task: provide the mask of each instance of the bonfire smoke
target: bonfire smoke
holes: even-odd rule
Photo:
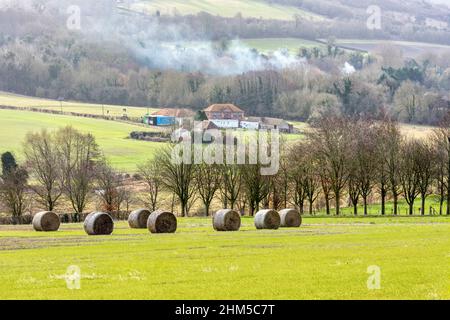
[[[81,19],[81,28],[79,32],[95,41],[109,41],[125,47],[132,52],[139,61],[153,69],[186,71],[191,72],[199,71],[210,74],[219,75],[230,75],[269,69],[279,70],[304,64],[304,60],[296,57],[285,50],[276,51],[268,55],[264,55],[253,50],[237,40],[230,41],[225,48],[218,49],[218,44],[202,37],[199,33],[182,23],[174,24],[160,23],[158,18],[135,13],[131,13],[118,8],[116,0],[99,0],[95,1],[55,0],[46,1],[34,0],[22,0],[18,1],[0,0],[0,8],[18,8],[25,10],[43,11],[49,13],[69,16],[68,8],[75,5],[80,7]],[[121,1],[122,6],[125,1]]]

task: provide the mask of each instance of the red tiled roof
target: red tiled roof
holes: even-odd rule
[[[192,117],[195,115],[194,111],[187,109],[163,108],[165,109],[162,109],[153,113],[152,114],[152,115],[159,116],[168,116],[180,118],[185,118]]]
[[[243,113],[244,111],[232,104],[214,104],[203,110],[206,112],[223,112],[227,111],[235,113]]]

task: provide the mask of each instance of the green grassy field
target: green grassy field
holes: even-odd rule
[[[85,103],[70,101],[65,101],[61,103],[63,112],[72,112],[88,114],[121,117],[125,114],[129,117],[141,117],[148,112],[152,112],[158,110],[153,108],[136,107],[109,105],[105,105]],[[37,107],[43,109],[55,110],[60,111],[61,109],[61,105],[59,101],[12,94],[4,92],[0,92],[0,105],[19,107],[25,108],[30,107]],[[125,107],[126,112],[123,111]]]
[[[398,218],[306,218],[301,229],[282,229],[275,231],[256,231],[250,218],[244,218],[242,231],[230,233],[213,232],[210,219],[196,218],[179,219],[178,233],[167,235],[151,235],[145,230],[131,230],[122,222],[118,223],[112,236],[89,237],[83,233],[81,224],[63,225],[61,231],[54,233],[39,233],[31,231],[31,226],[0,226],[0,299],[297,299],[450,299],[450,217]],[[66,270],[72,264],[81,269],[81,289],[68,290],[65,279]],[[381,268],[381,289],[373,290],[367,289],[368,267],[374,265]]]
[[[313,21],[323,20],[326,18],[292,6],[288,6],[272,4],[264,1],[254,0],[163,0],[148,0],[146,1],[140,1],[132,5],[130,9],[140,12],[144,12],[150,14],[155,14],[158,10],[161,14],[172,15],[176,13],[181,15],[194,14],[201,12],[206,12],[213,15],[219,15],[225,17],[232,17],[239,13],[246,17],[250,17],[268,19],[293,20],[295,15],[299,15],[304,18]]]
[[[377,51],[381,47],[385,45],[389,45],[400,48],[405,56],[410,57],[416,57],[426,53],[430,53],[439,54],[446,52],[450,52],[450,46],[437,44],[419,42],[397,41],[376,40],[354,39],[336,39],[336,44],[351,48],[368,51],[370,52]]]
[[[273,52],[282,49],[286,49],[292,54],[298,54],[300,48],[311,48],[316,47],[320,48],[325,49],[325,45],[321,43],[314,41],[304,39],[296,38],[263,38],[259,39],[242,39],[241,42],[251,48],[254,48],[261,52],[266,53]]]
[[[39,131],[44,128],[50,130],[69,125],[85,133],[92,133],[105,155],[111,162],[112,165],[121,170],[128,172],[134,172],[137,165],[148,158],[152,157],[154,150],[158,148],[161,144],[151,142],[139,141],[128,139],[130,132],[134,131],[151,130],[150,128],[113,121],[102,120],[68,116],[56,115],[24,111],[10,110],[0,110],[0,153],[7,151],[13,151],[21,160],[22,148],[22,143],[27,132],[32,131]]]

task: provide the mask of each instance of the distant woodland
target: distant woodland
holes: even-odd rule
[[[397,39],[450,44],[450,30],[432,28],[418,20],[413,24],[401,23],[386,16],[382,30],[369,31],[365,26],[367,1],[359,1],[351,11],[341,2],[332,6],[329,1],[289,0],[277,0],[272,2],[297,6],[327,17],[325,21],[312,23],[299,17],[291,21],[247,19],[238,14],[232,18],[225,18],[202,13],[184,16],[143,16],[111,13],[112,18],[97,16],[111,11],[99,9],[91,13],[101,28],[88,27],[81,31],[73,31],[65,28],[67,15],[63,12],[41,9],[37,6],[30,9],[9,8],[0,10],[0,90],[39,97],[124,105],[163,107],[186,107],[198,110],[212,103],[230,102],[238,105],[250,115],[282,117],[294,120],[311,121],[322,114],[342,115],[378,119],[388,115],[394,119],[409,123],[436,124],[450,109],[450,54],[427,54],[414,59],[407,59],[397,48],[387,45],[381,46],[375,54],[343,50],[335,45],[336,38]],[[324,46],[299,48],[294,57],[303,63],[290,68],[270,68],[229,75],[210,74],[199,70],[162,69],[143,56],[142,51],[151,50],[151,45],[145,42],[151,37],[154,41],[174,41],[173,29],[184,40],[211,41],[213,53],[218,58],[230,56],[231,39],[242,38],[298,37],[306,39],[326,39]],[[422,14],[442,20],[449,14],[449,10],[422,10]],[[384,0],[386,7],[407,13],[416,8]],[[147,30],[155,29],[140,40],[132,35],[132,30]],[[252,54],[259,59],[271,59],[253,48]],[[352,66],[352,72],[343,72],[345,62]],[[122,40],[127,36],[136,40],[131,44]],[[110,29],[110,25],[119,25],[120,30]]]

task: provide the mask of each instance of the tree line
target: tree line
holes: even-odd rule
[[[213,207],[232,208],[251,215],[261,208],[276,208],[296,207],[302,214],[313,214],[317,211],[340,215],[342,206],[353,207],[353,214],[358,215],[360,205],[367,216],[369,204],[380,204],[380,215],[386,215],[386,202],[393,202],[393,215],[399,215],[398,204],[402,199],[407,203],[409,215],[414,214],[414,204],[420,200],[420,214],[426,215],[426,199],[431,195],[435,195],[439,202],[439,214],[450,214],[448,206],[444,209],[449,200],[448,186],[450,171],[449,155],[450,151],[450,130],[448,125],[437,128],[427,138],[404,137],[397,123],[389,120],[381,121],[356,120],[346,117],[327,116],[317,120],[301,141],[283,144],[278,174],[271,176],[261,175],[261,165],[174,163],[171,158],[173,145],[167,145],[159,150],[152,159],[140,165],[132,180],[141,182],[146,189],[137,193],[125,183],[125,176],[110,166],[102,154],[92,135],[81,133],[70,127],[62,128],[54,132],[28,133],[24,143],[25,162],[20,166],[10,152],[2,155],[2,173],[0,181],[0,203],[12,216],[17,224],[27,209],[27,202],[31,193],[42,209],[51,211],[63,202],[70,203],[72,210],[71,221],[78,221],[94,195],[100,209],[110,212],[119,212],[125,205],[127,209],[135,197],[139,196],[139,201],[154,211],[160,205],[163,198],[171,198],[171,209],[183,216],[189,216],[197,204],[196,213],[210,215]]]
[[[425,138],[408,137],[403,135],[398,124],[390,120],[379,121],[357,120],[347,117],[328,116],[315,121],[311,130],[302,141],[292,144],[285,144],[282,152],[279,172],[272,176],[263,176],[260,172],[261,165],[209,164],[175,164],[171,162],[170,148],[165,149],[141,168],[141,172],[147,172],[146,176],[153,191],[149,190],[156,208],[159,187],[168,189],[178,198],[181,205],[181,215],[187,216],[192,205],[196,200],[200,199],[205,213],[209,214],[214,198],[224,207],[230,207],[252,215],[263,206],[278,209],[295,206],[301,213],[312,213],[317,210],[324,210],[327,215],[333,214],[340,215],[342,206],[352,206],[354,215],[359,215],[358,209],[362,204],[364,216],[368,214],[368,208],[371,203],[380,204],[380,215],[386,215],[386,201],[393,201],[393,215],[399,215],[399,200],[404,199],[408,206],[408,215],[414,215],[414,203],[420,199],[420,213],[426,215],[426,199],[432,194],[439,198],[439,214],[450,214],[449,206],[444,213],[444,204],[449,201],[448,182],[450,178],[449,154],[450,150],[450,131],[447,126],[436,128],[431,135]]]

